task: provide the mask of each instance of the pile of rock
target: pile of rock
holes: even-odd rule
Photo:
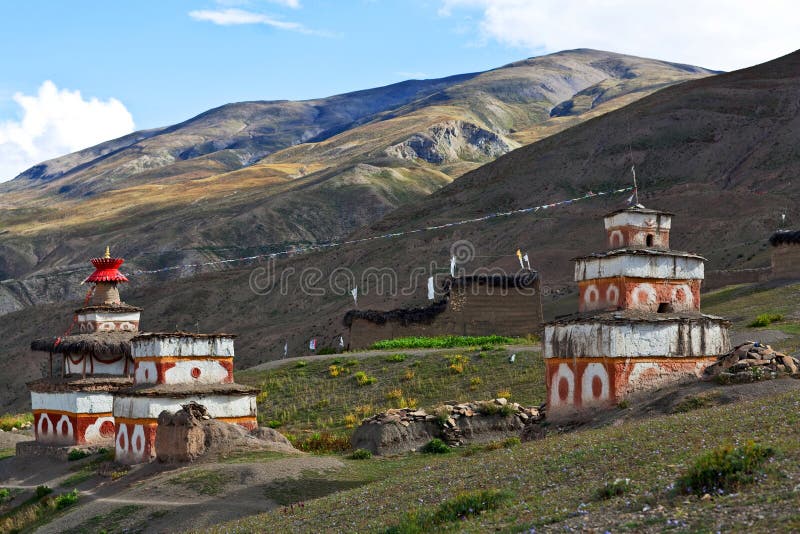
[[[541,421],[544,417],[543,407],[524,407],[517,403],[510,403],[505,397],[491,400],[465,403],[447,402],[430,413],[421,409],[391,409],[364,420],[351,439],[353,449],[362,448],[369,450],[374,454],[385,454],[402,452],[412,450],[426,443],[433,438],[440,438],[454,447],[466,443],[489,441],[513,435],[518,435],[528,425]]]
[[[736,347],[729,353],[719,357],[715,363],[706,368],[705,373],[706,378],[712,378],[717,377],[735,382],[746,382],[774,378],[780,374],[796,374],[800,368],[800,361],[792,356],[773,350],[771,346],[752,341],[748,341]]]

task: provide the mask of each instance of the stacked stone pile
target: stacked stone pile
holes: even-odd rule
[[[706,368],[704,375],[708,378],[718,377],[731,379],[735,381],[752,381],[752,380],[773,378],[779,374],[796,374],[800,368],[800,361],[792,356],[774,350],[771,346],[752,341],[748,341],[736,347],[730,352],[719,357],[717,362]]]
[[[435,414],[429,414],[423,409],[413,409],[409,408],[393,409],[378,414],[364,420],[361,424],[385,424],[396,423],[407,427],[413,422],[427,422],[440,421],[445,428],[456,428],[457,420],[462,417],[472,417],[478,414],[483,415],[493,415],[500,414],[508,416],[516,416],[522,423],[526,424],[538,421],[544,418],[544,412],[542,407],[524,407],[517,403],[511,403],[503,397],[486,401],[460,403],[450,401],[435,409]]]

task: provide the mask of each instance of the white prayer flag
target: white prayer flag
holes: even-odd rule
[[[434,300],[435,296],[434,285],[434,277],[430,276],[428,280],[428,299],[430,300]]]
[[[351,290],[351,294],[354,300],[354,304],[357,308],[358,289],[359,288],[355,287]]]
[[[523,257],[524,260],[527,265],[528,270],[532,270],[531,267],[528,255],[526,252]]]
[[[451,277],[455,278],[455,273],[456,257],[452,255],[450,263],[450,271]]]
[[[517,248],[516,255],[518,258],[520,264],[520,268],[524,270],[523,257],[520,249],[518,249]]]
[[[344,343],[343,336],[340,335],[339,344],[340,347],[344,347]]]
[[[288,342],[289,341],[285,342],[284,351],[284,357],[285,359],[288,355]]]
[[[312,338],[309,343],[309,349],[313,351],[314,350],[316,349],[316,339],[314,338]]]

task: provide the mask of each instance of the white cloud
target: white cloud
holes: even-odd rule
[[[54,83],[48,80],[41,85],[36,95],[14,94],[13,99],[22,109],[21,121],[0,121],[0,182],[10,179],[30,167],[45,160],[89,147],[104,141],[122,136],[135,130],[132,116],[121,102],[113,97],[104,102],[95,98],[84,100],[80,92],[63,89],[59,90]]]
[[[676,0],[668,1],[606,0],[442,0],[440,14],[446,17],[477,10],[480,16],[479,29],[483,37],[538,54],[584,47],[631,54],[723,70],[732,70],[757,64],[794,51],[798,46],[797,36],[800,32],[800,3],[788,0]]]
[[[301,6],[299,0],[267,0],[273,3],[294,9],[299,9]]]
[[[224,26],[255,24],[262,24],[279,29],[308,34],[318,34],[320,33],[310,29],[299,23],[287,21],[283,21],[267,15],[234,8],[219,10],[197,10],[189,12],[189,16],[198,21],[205,21]]]

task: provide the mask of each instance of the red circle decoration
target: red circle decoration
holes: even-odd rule
[[[593,376],[591,385],[592,389],[592,393],[593,397],[597,398],[601,397],[603,385],[601,378],[598,376]]]
[[[569,390],[569,384],[567,378],[561,377],[558,383],[558,394],[561,401],[566,401],[568,396]]]
[[[200,377],[201,373],[201,369],[197,367],[195,367],[191,369],[191,376],[196,379],[197,379]]]
[[[99,430],[100,435],[104,437],[109,437],[114,436],[115,432],[115,427],[114,422],[108,420],[101,423]]]

